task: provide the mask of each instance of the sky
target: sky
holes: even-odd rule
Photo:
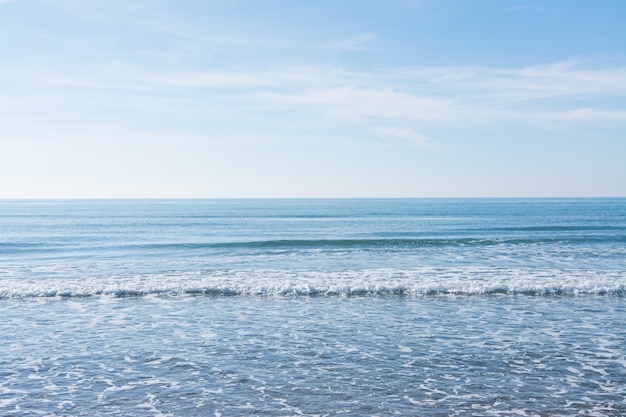
[[[272,0],[0,0],[0,198],[162,198],[533,197],[626,196],[626,0],[318,0],[314,1]]]

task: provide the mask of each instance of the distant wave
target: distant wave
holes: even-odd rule
[[[551,238],[457,238],[449,239],[445,238],[421,239],[399,238],[375,239],[349,239],[289,240],[277,240],[221,243],[209,244],[198,244],[198,247],[233,248],[303,248],[344,247],[348,248],[357,247],[389,247],[412,246],[420,247],[427,246],[449,246],[462,245],[485,246],[508,244],[530,244],[560,242],[583,243],[596,243],[605,241],[616,242],[626,242],[626,236],[612,236],[607,238],[580,237],[564,238],[555,237]]]
[[[135,243],[111,245],[85,244],[73,247],[71,243],[46,243],[40,242],[32,243],[0,243],[0,249],[4,254],[54,252],[69,250],[75,251],[118,250],[139,251],[164,250],[237,249],[270,249],[292,250],[305,249],[366,248],[432,247],[447,246],[469,246],[518,245],[564,243],[573,244],[626,243],[626,235],[612,235],[593,237],[588,236],[580,237],[575,236],[524,238],[482,238],[478,237],[456,238],[429,238],[423,239],[401,238],[351,239],[290,239],[247,241],[217,242]]]
[[[477,267],[461,268],[421,268],[413,270],[379,269],[335,272],[262,270],[225,270],[208,272],[138,275],[123,277],[89,277],[78,279],[26,279],[6,278],[0,279],[0,299],[32,298],[41,297],[142,296],[154,294],[164,294],[173,296],[188,295],[261,295],[284,296],[342,296],[365,295],[408,295],[412,296],[512,294],[525,295],[626,295],[626,271],[606,271],[543,269],[516,269]]]
[[[551,232],[574,231],[624,231],[624,227],[607,225],[599,226],[567,225],[554,225],[552,226],[536,226],[514,227],[502,227],[478,229],[477,230],[493,231],[534,232]]]

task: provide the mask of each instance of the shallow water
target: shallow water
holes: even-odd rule
[[[578,297],[493,295],[489,296],[371,296],[351,297],[209,296],[64,299],[32,299],[0,303],[2,338],[0,345],[0,409],[6,415],[410,415],[624,415],[626,411],[626,300],[622,297],[592,296]]]

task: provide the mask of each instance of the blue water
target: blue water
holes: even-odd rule
[[[428,199],[424,200],[156,200],[102,201],[0,201],[0,415],[212,415],[442,415],[626,416],[626,199]]]

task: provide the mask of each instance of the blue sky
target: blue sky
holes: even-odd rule
[[[626,196],[626,2],[622,0],[575,1],[477,0],[294,1],[0,0],[0,198],[289,197],[493,197],[540,196]]]

